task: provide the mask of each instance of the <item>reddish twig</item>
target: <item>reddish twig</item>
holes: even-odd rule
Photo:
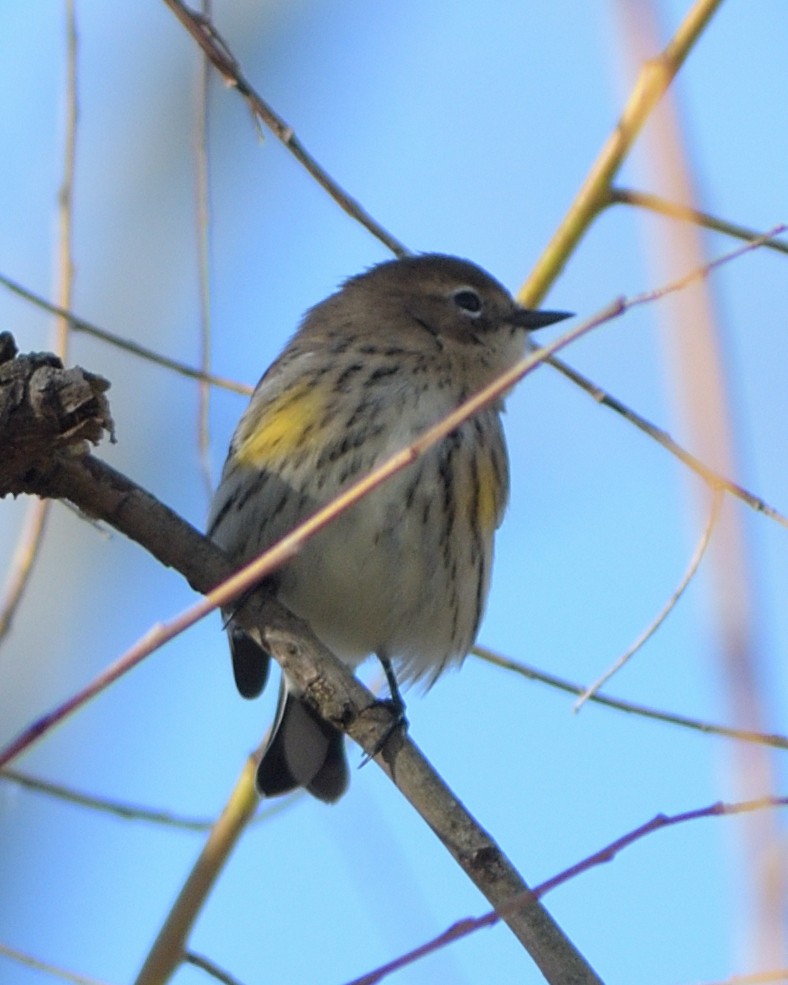
[[[671,815],[659,814],[647,822],[612,842],[600,850],[531,889],[524,897],[539,899],[552,890],[597,866],[614,860],[621,851],[654,832],[693,820],[722,816],[730,816],[764,809],[788,806],[788,796],[727,804],[720,802],[705,807]],[[353,980],[347,985],[376,985],[389,975],[446,946],[481,929],[494,926],[508,913],[510,907],[517,908],[523,904],[524,899],[522,895],[510,900],[504,905],[477,918],[466,918],[455,923],[433,939],[386,964]]]

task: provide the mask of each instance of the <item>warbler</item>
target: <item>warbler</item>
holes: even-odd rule
[[[335,294],[308,310],[294,336],[260,380],[234,434],[209,516],[208,535],[239,564],[247,563],[354,482],[400,450],[523,356],[527,332],[568,317],[566,313],[524,309],[495,278],[470,262],[446,255],[425,254],[384,262],[346,281]],[[307,622],[323,643],[353,669],[372,653],[405,684],[420,680],[430,686],[446,667],[461,662],[475,639],[489,589],[494,533],[503,516],[510,486],[499,402],[484,409],[317,534],[269,579],[279,601]],[[283,678],[276,718],[257,770],[257,787],[264,797],[303,787],[326,803],[339,799],[349,783],[343,735],[302,699],[294,685]],[[229,633],[236,685],[244,697],[257,697],[266,682],[270,657],[234,624],[229,612]]]

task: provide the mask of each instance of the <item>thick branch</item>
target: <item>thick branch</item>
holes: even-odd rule
[[[106,430],[112,436],[112,422],[107,401],[103,395],[109,385],[105,380],[78,367],[65,370],[60,359],[51,353],[33,353],[16,357],[17,349],[10,333],[0,333],[0,496],[31,491],[27,486],[26,474],[38,464],[61,454],[85,454],[89,442],[97,443]]]

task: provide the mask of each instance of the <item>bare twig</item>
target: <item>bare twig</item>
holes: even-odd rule
[[[73,288],[73,198],[75,171],[78,106],[77,40],[76,17],[73,0],[66,0],[66,71],[63,176],[59,193],[58,227],[57,291],[60,306],[65,309],[70,307]],[[50,505],[45,499],[31,503],[7,573],[0,612],[0,643],[9,632],[15,615],[27,589],[43,541]],[[66,358],[69,336],[69,320],[61,314],[56,323],[54,350],[62,359]]]
[[[683,289],[696,281],[704,279],[717,268],[755,249],[763,248],[766,244],[774,241],[774,237],[784,232],[787,227],[783,224],[779,224],[766,232],[758,234],[739,247],[718,257],[713,260],[701,263],[693,270],[662,287],[647,291],[632,300],[639,303],[643,300],[655,300]]]
[[[736,815],[764,809],[788,806],[788,798],[764,798],[760,800],[727,804],[717,803],[710,806],[673,815],[658,814],[648,822],[631,831],[599,851],[566,869],[529,891],[530,896],[540,898],[552,890],[601,864],[613,861],[620,852],[647,836],[663,829],[698,819]],[[347,985],[376,985],[389,975],[444,947],[481,929],[493,926],[503,918],[508,907],[516,904],[518,900],[512,900],[496,911],[489,912],[478,918],[468,918],[458,921],[441,934],[422,945],[384,965],[353,980]]]
[[[59,193],[58,252],[58,306],[66,310],[71,307],[74,273],[73,242],[73,203],[76,160],[78,110],[78,41],[74,0],[66,0],[66,90],[66,108],[63,177]],[[55,350],[62,359],[66,359],[70,328],[69,318],[61,314],[58,321],[56,346]]]
[[[672,439],[668,433],[653,424],[564,362],[551,354],[546,361],[576,385],[587,392],[594,400],[619,414],[662,446],[702,479],[712,489],[720,488],[788,529],[788,517],[742,486],[707,465]],[[669,290],[675,290],[702,276],[704,272],[745,252],[764,245],[785,229],[785,225],[779,225],[765,234],[761,234],[738,249],[696,269],[671,285],[638,296],[638,300],[649,300],[663,296]]]
[[[683,64],[687,56],[720,5],[721,0],[696,0],[671,40],[659,55],[645,63],[621,116],[590,170],[568,211],[519,294],[518,299],[527,306],[536,306],[558,275],[598,212],[608,204],[611,184],[625,157],[649,116]]]
[[[200,336],[200,369],[205,374],[209,374],[211,361],[211,315],[209,230],[210,226],[209,161],[208,154],[210,62],[204,53],[199,61],[199,78],[195,135],[197,252]],[[207,495],[210,500],[213,486],[210,453],[209,417],[210,403],[210,385],[203,379],[198,385],[198,418],[197,422],[199,458]],[[211,0],[202,0],[202,16],[210,22],[211,16]]]
[[[202,969],[213,978],[225,985],[242,985],[239,981],[207,957],[195,953],[191,951],[187,951],[184,956],[184,961]]]
[[[579,711],[588,699],[597,693],[599,689],[613,677],[656,632],[673,609],[698,570],[701,562],[705,555],[718,518],[723,499],[722,491],[718,488],[714,490],[711,507],[707,521],[686,570],[679,583],[659,613],[639,636],[615,662],[584,691],[574,705],[574,712]]]
[[[90,795],[63,784],[50,782],[10,767],[0,768],[0,781],[9,781],[32,791],[87,809],[112,815],[126,821],[151,823],[181,830],[204,832],[211,830],[216,822],[215,818],[192,818],[168,811],[153,809],[104,797]],[[295,794],[291,797],[281,798],[272,802],[256,812],[253,823],[263,822],[289,809],[300,794]]]
[[[58,231],[56,266],[56,293],[59,307],[66,310],[70,307],[73,290],[74,267],[73,250],[73,204],[76,157],[78,110],[78,41],[74,0],[65,0],[66,25],[66,69],[63,173],[58,195]],[[56,324],[54,350],[64,361],[67,355],[70,330],[69,318],[59,312]]]
[[[681,219],[741,240],[750,241],[757,239],[762,235],[759,231],[672,201],[660,196],[631,189],[616,186],[610,189],[609,204],[626,204],[643,208],[673,218]],[[775,238],[771,238],[763,242],[763,247],[788,254],[788,243]]]
[[[638,704],[598,693],[589,698],[593,702],[623,712],[704,733],[788,750],[788,736],[774,733],[753,732],[715,724]],[[569,694],[581,695],[584,689],[581,685],[548,673],[525,663],[505,656],[477,644],[470,652],[486,662]]]
[[[788,517],[757,495],[707,465],[678,443],[665,431],[652,423],[563,361],[554,357],[549,357],[546,362],[589,395],[598,403],[616,412],[631,424],[645,433],[680,461],[712,488],[719,488],[788,529]]]
[[[248,395],[253,391],[250,386],[193,368],[179,361],[170,358],[130,340],[121,337],[77,316],[72,312],[58,305],[53,304],[0,272],[0,284],[26,300],[45,310],[68,320],[72,330],[83,332],[131,354],[187,377],[206,382],[213,386],[244,395]]]
[[[24,524],[16,545],[5,580],[0,608],[0,644],[11,630],[13,621],[26,589],[42,540],[50,505],[49,500],[35,500],[27,506]]]
[[[221,815],[216,823],[196,863],[168,914],[136,980],[134,985],[164,985],[184,958],[188,959],[185,944],[192,926],[217,877],[222,870],[238,839],[251,819],[259,802],[254,785],[256,758],[250,755]]]
[[[229,85],[237,90],[245,99],[256,119],[265,125],[338,205],[352,218],[359,223],[397,256],[405,256],[409,251],[395,237],[386,230],[353,198],[338,184],[303,146],[293,130],[256,91],[243,74],[228,45],[211,22],[178,0],[163,0],[199,45],[207,57]]]
[[[13,782],[28,789],[33,790],[78,806],[111,814],[126,820],[138,820],[193,831],[209,831],[215,820],[192,818],[166,811],[154,810],[106,798],[93,796],[58,783],[54,783],[34,777],[6,766],[0,772],[0,779]]]
[[[45,973],[61,980],[69,982],[73,985],[107,985],[107,983],[94,978],[73,972],[48,962],[22,951],[4,944],[0,942],[0,955],[25,966]]]

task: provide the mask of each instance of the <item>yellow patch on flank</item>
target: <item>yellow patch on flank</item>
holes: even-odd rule
[[[262,467],[281,460],[296,451],[302,451],[316,441],[325,420],[325,402],[320,387],[310,381],[292,387],[258,409],[250,408],[244,421],[237,449],[238,462],[256,467]]]
[[[501,495],[499,476],[489,455],[484,455],[477,458],[479,490],[478,488],[478,514],[477,519],[481,530],[488,536],[492,536],[500,521]]]

